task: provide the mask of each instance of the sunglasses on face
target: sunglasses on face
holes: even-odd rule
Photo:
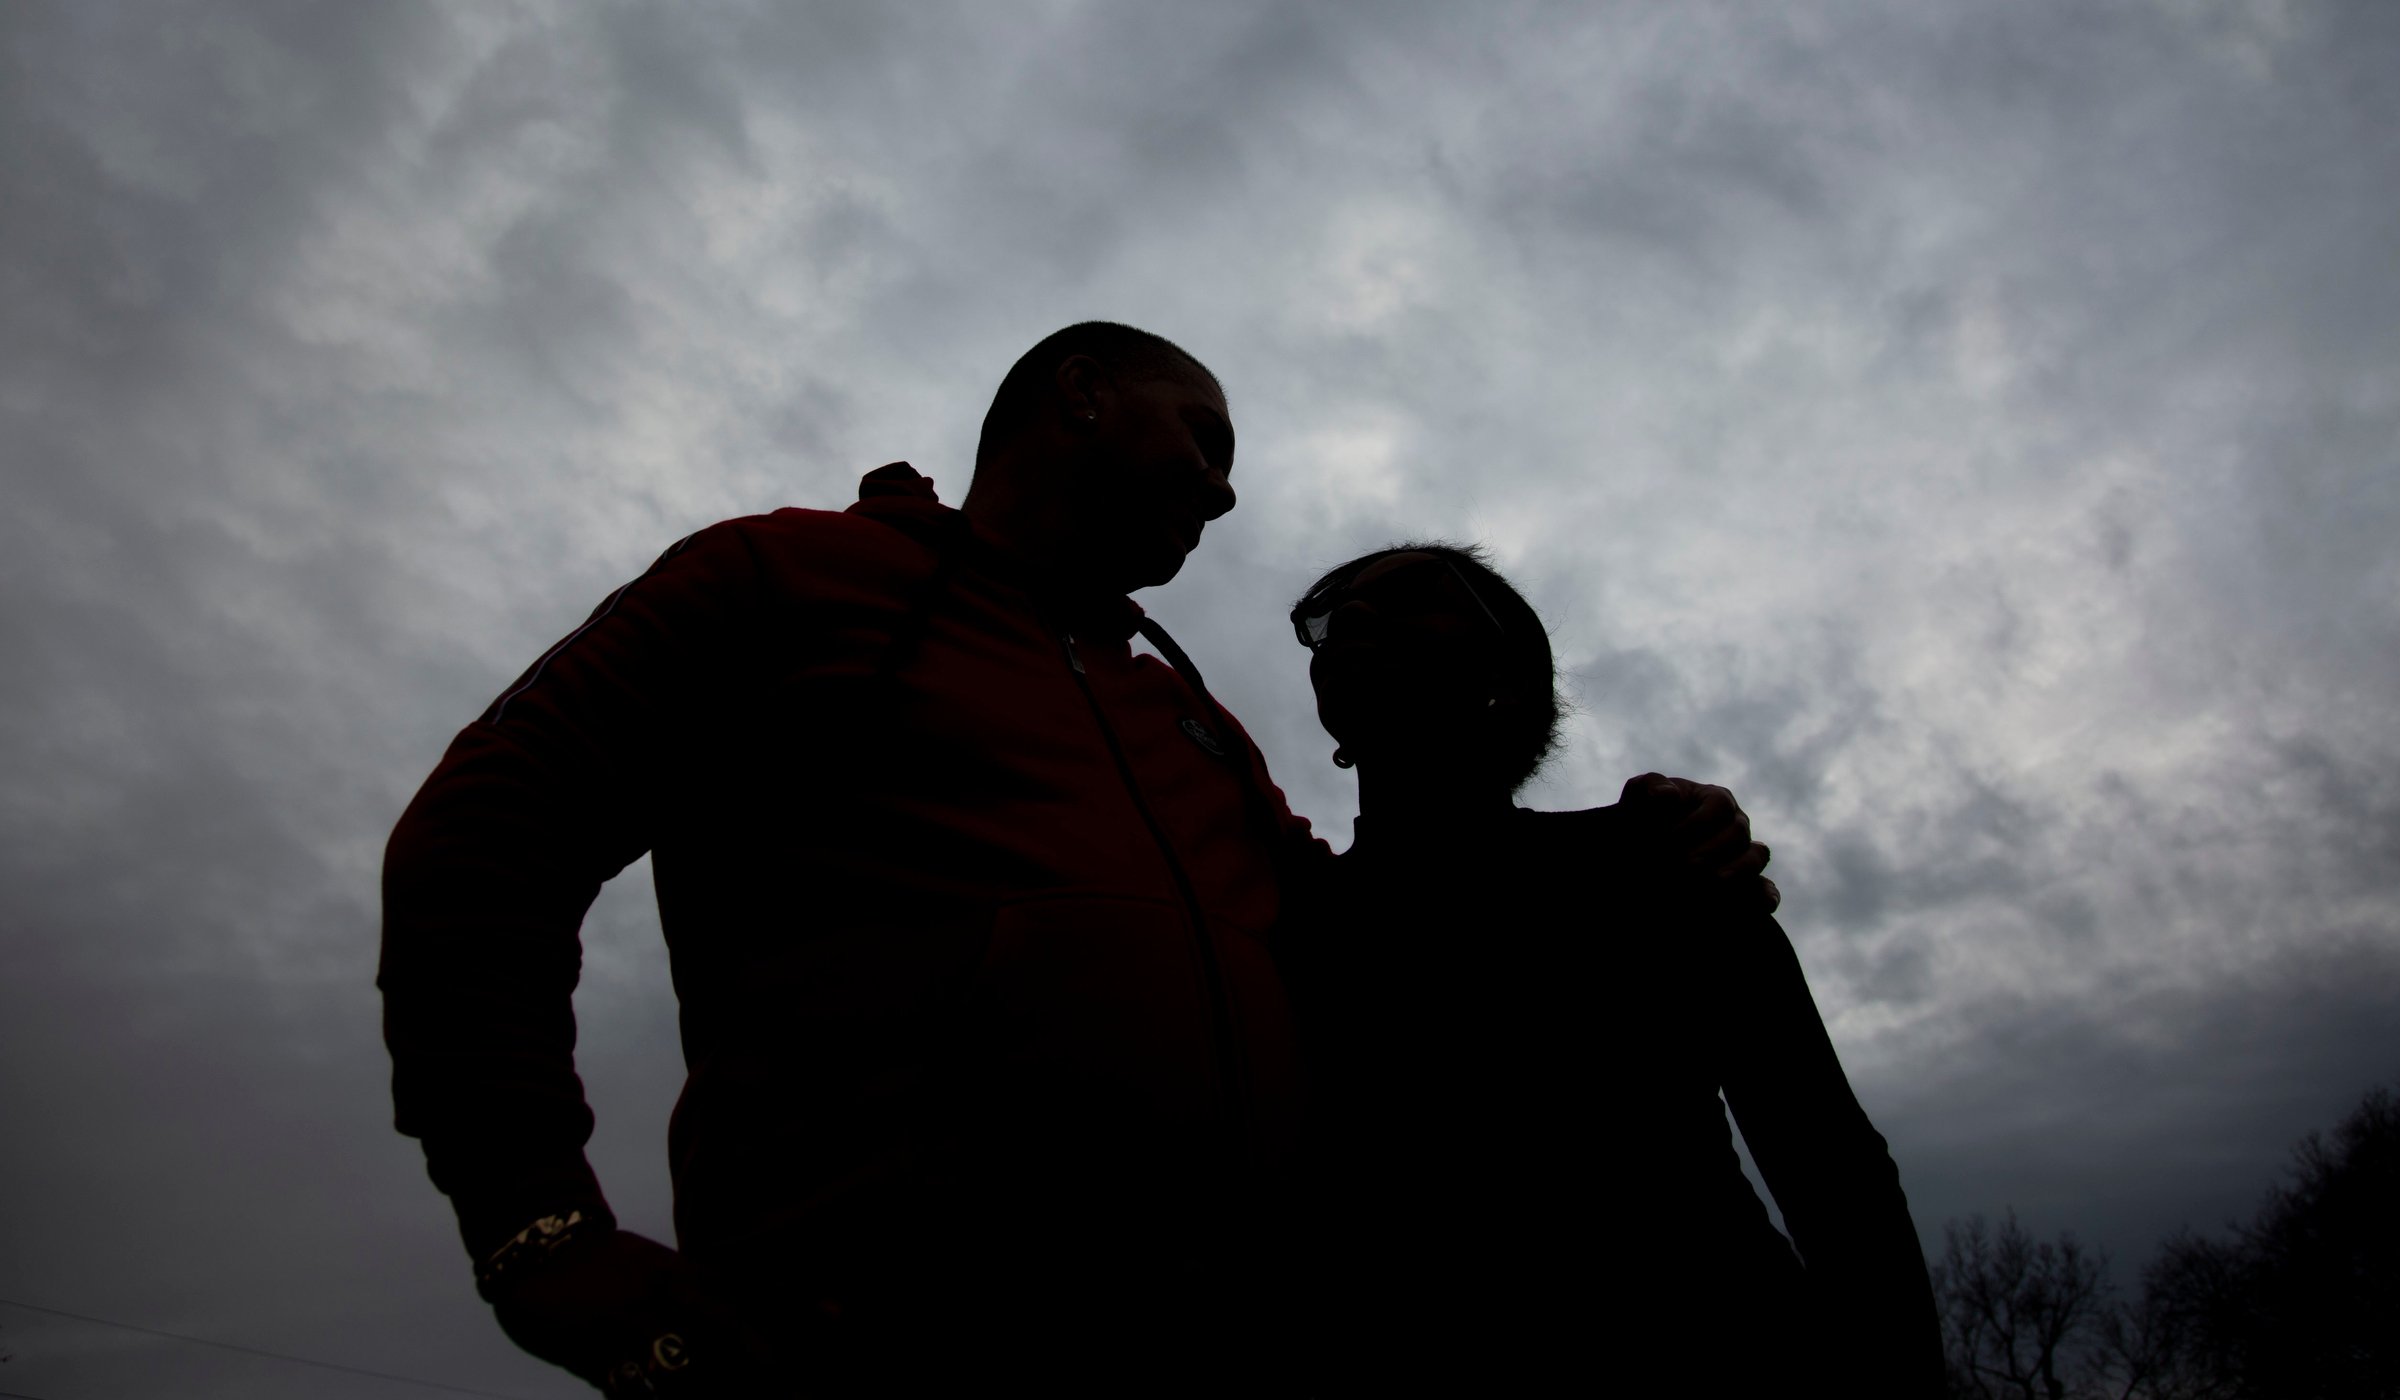
[[[1296,605],[1290,616],[1298,642],[1313,652],[1327,642],[1334,613],[1352,601],[1365,601],[1387,617],[1420,618],[1452,606],[1455,599],[1442,588],[1443,571],[1457,583],[1497,635],[1505,636],[1507,631],[1462,572],[1449,559],[1436,557],[1396,568],[1364,586],[1353,586],[1347,578],[1331,582]]]

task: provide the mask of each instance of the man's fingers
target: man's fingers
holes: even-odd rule
[[[1736,824],[1747,834],[1748,819],[1729,790],[1721,786],[1693,784],[1693,794],[1697,800],[1691,810],[1671,828],[1671,833],[1695,833]]]
[[[1729,862],[1717,868],[1716,874],[1719,879],[1732,880],[1761,876],[1771,857],[1770,848],[1763,843],[1753,841],[1748,843],[1740,854]]]
[[[1663,848],[1692,869],[1730,879],[1757,876],[1768,860],[1767,847],[1751,840],[1750,820],[1728,788],[1647,772],[1627,781],[1621,799],[1657,830],[1663,825]]]
[[[609,1231],[517,1279],[493,1301],[503,1329],[526,1350],[562,1366],[610,1394],[656,1396],[747,1395],[761,1393],[744,1378],[763,1369],[764,1357],[730,1315],[702,1292],[688,1264],[670,1248],[626,1231]]]
[[[1716,879],[1729,889],[1738,893],[1746,887],[1754,892],[1758,908],[1762,913],[1773,914],[1780,905],[1780,890],[1775,881],[1764,876],[1762,872],[1771,858],[1771,851],[1764,843],[1751,842],[1739,859],[1717,872]]]
[[[1650,771],[1627,780],[1621,794],[1621,803],[1646,815],[1661,816],[1689,805],[1693,798],[1693,785]]]
[[[1750,839],[1749,819],[1724,788],[1703,788],[1699,805],[1666,833],[1667,848],[1685,855],[1694,865],[1704,868],[1719,866],[1736,857]]]
[[[1753,880],[1765,910],[1770,913],[1780,905],[1780,889],[1762,874],[1772,855],[1767,845],[1750,840],[1750,822],[1729,788],[1648,772],[1627,780],[1619,800],[1650,832],[1657,833],[1665,852],[1691,869],[1735,884]]]
[[[725,1357],[719,1356],[710,1364],[694,1369],[693,1351],[680,1331],[665,1331],[653,1338],[639,1354],[621,1361],[608,1372],[607,1391],[612,1395],[676,1396],[732,1393],[722,1387],[730,1382]]]
[[[1668,849],[1672,857],[1690,869],[1702,872],[1716,872],[1728,870],[1744,858],[1750,843],[1745,829],[1722,828],[1702,834],[1694,844],[1687,833],[1681,841],[1671,836]]]
[[[1716,795],[1725,803],[1731,803],[1731,794],[1725,789],[1653,772],[1639,775],[1627,781],[1619,799],[1644,821],[1659,830],[1691,819]]]

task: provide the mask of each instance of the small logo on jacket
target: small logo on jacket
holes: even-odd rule
[[[1214,734],[1197,720],[1186,718],[1180,721],[1180,727],[1195,743],[1212,756],[1222,759],[1228,755],[1226,749]]]

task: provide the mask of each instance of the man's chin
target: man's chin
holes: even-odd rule
[[[1120,526],[1088,532],[1083,538],[1091,543],[1082,549],[1070,548],[1063,552],[1067,570],[1087,580],[1095,588],[1117,593],[1130,593],[1140,589],[1163,585],[1179,575],[1191,551],[1182,537],[1170,528],[1144,530]]]
[[[1161,586],[1169,582],[1180,573],[1186,558],[1178,554],[1172,560],[1146,566],[1135,575],[1136,581],[1129,584],[1124,590],[1129,593],[1142,588]]]
[[[1119,573],[1124,580],[1123,591],[1131,592],[1141,588],[1160,586],[1177,577],[1189,557],[1189,551],[1178,540],[1161,547],[1131,552],[1121,558]]]

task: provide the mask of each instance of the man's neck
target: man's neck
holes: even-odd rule
[[[1017,442],[977,464],[961,508],[984,533],[1006,543],[1013,551],[1029,558],[1051,558],[1064,546],[1073,531],[1070,510],[1073,471],[1064,454]]]
[[[960,510],[969,517],[978,535],[1037,582],[1040,591],[1088,599],[1115,599],[1129,591],[1091,579],[1074,547],[1074,530],[1062,490],[1028,489],[1025,469],[1021,464],[1007,463],[980,470]]]

